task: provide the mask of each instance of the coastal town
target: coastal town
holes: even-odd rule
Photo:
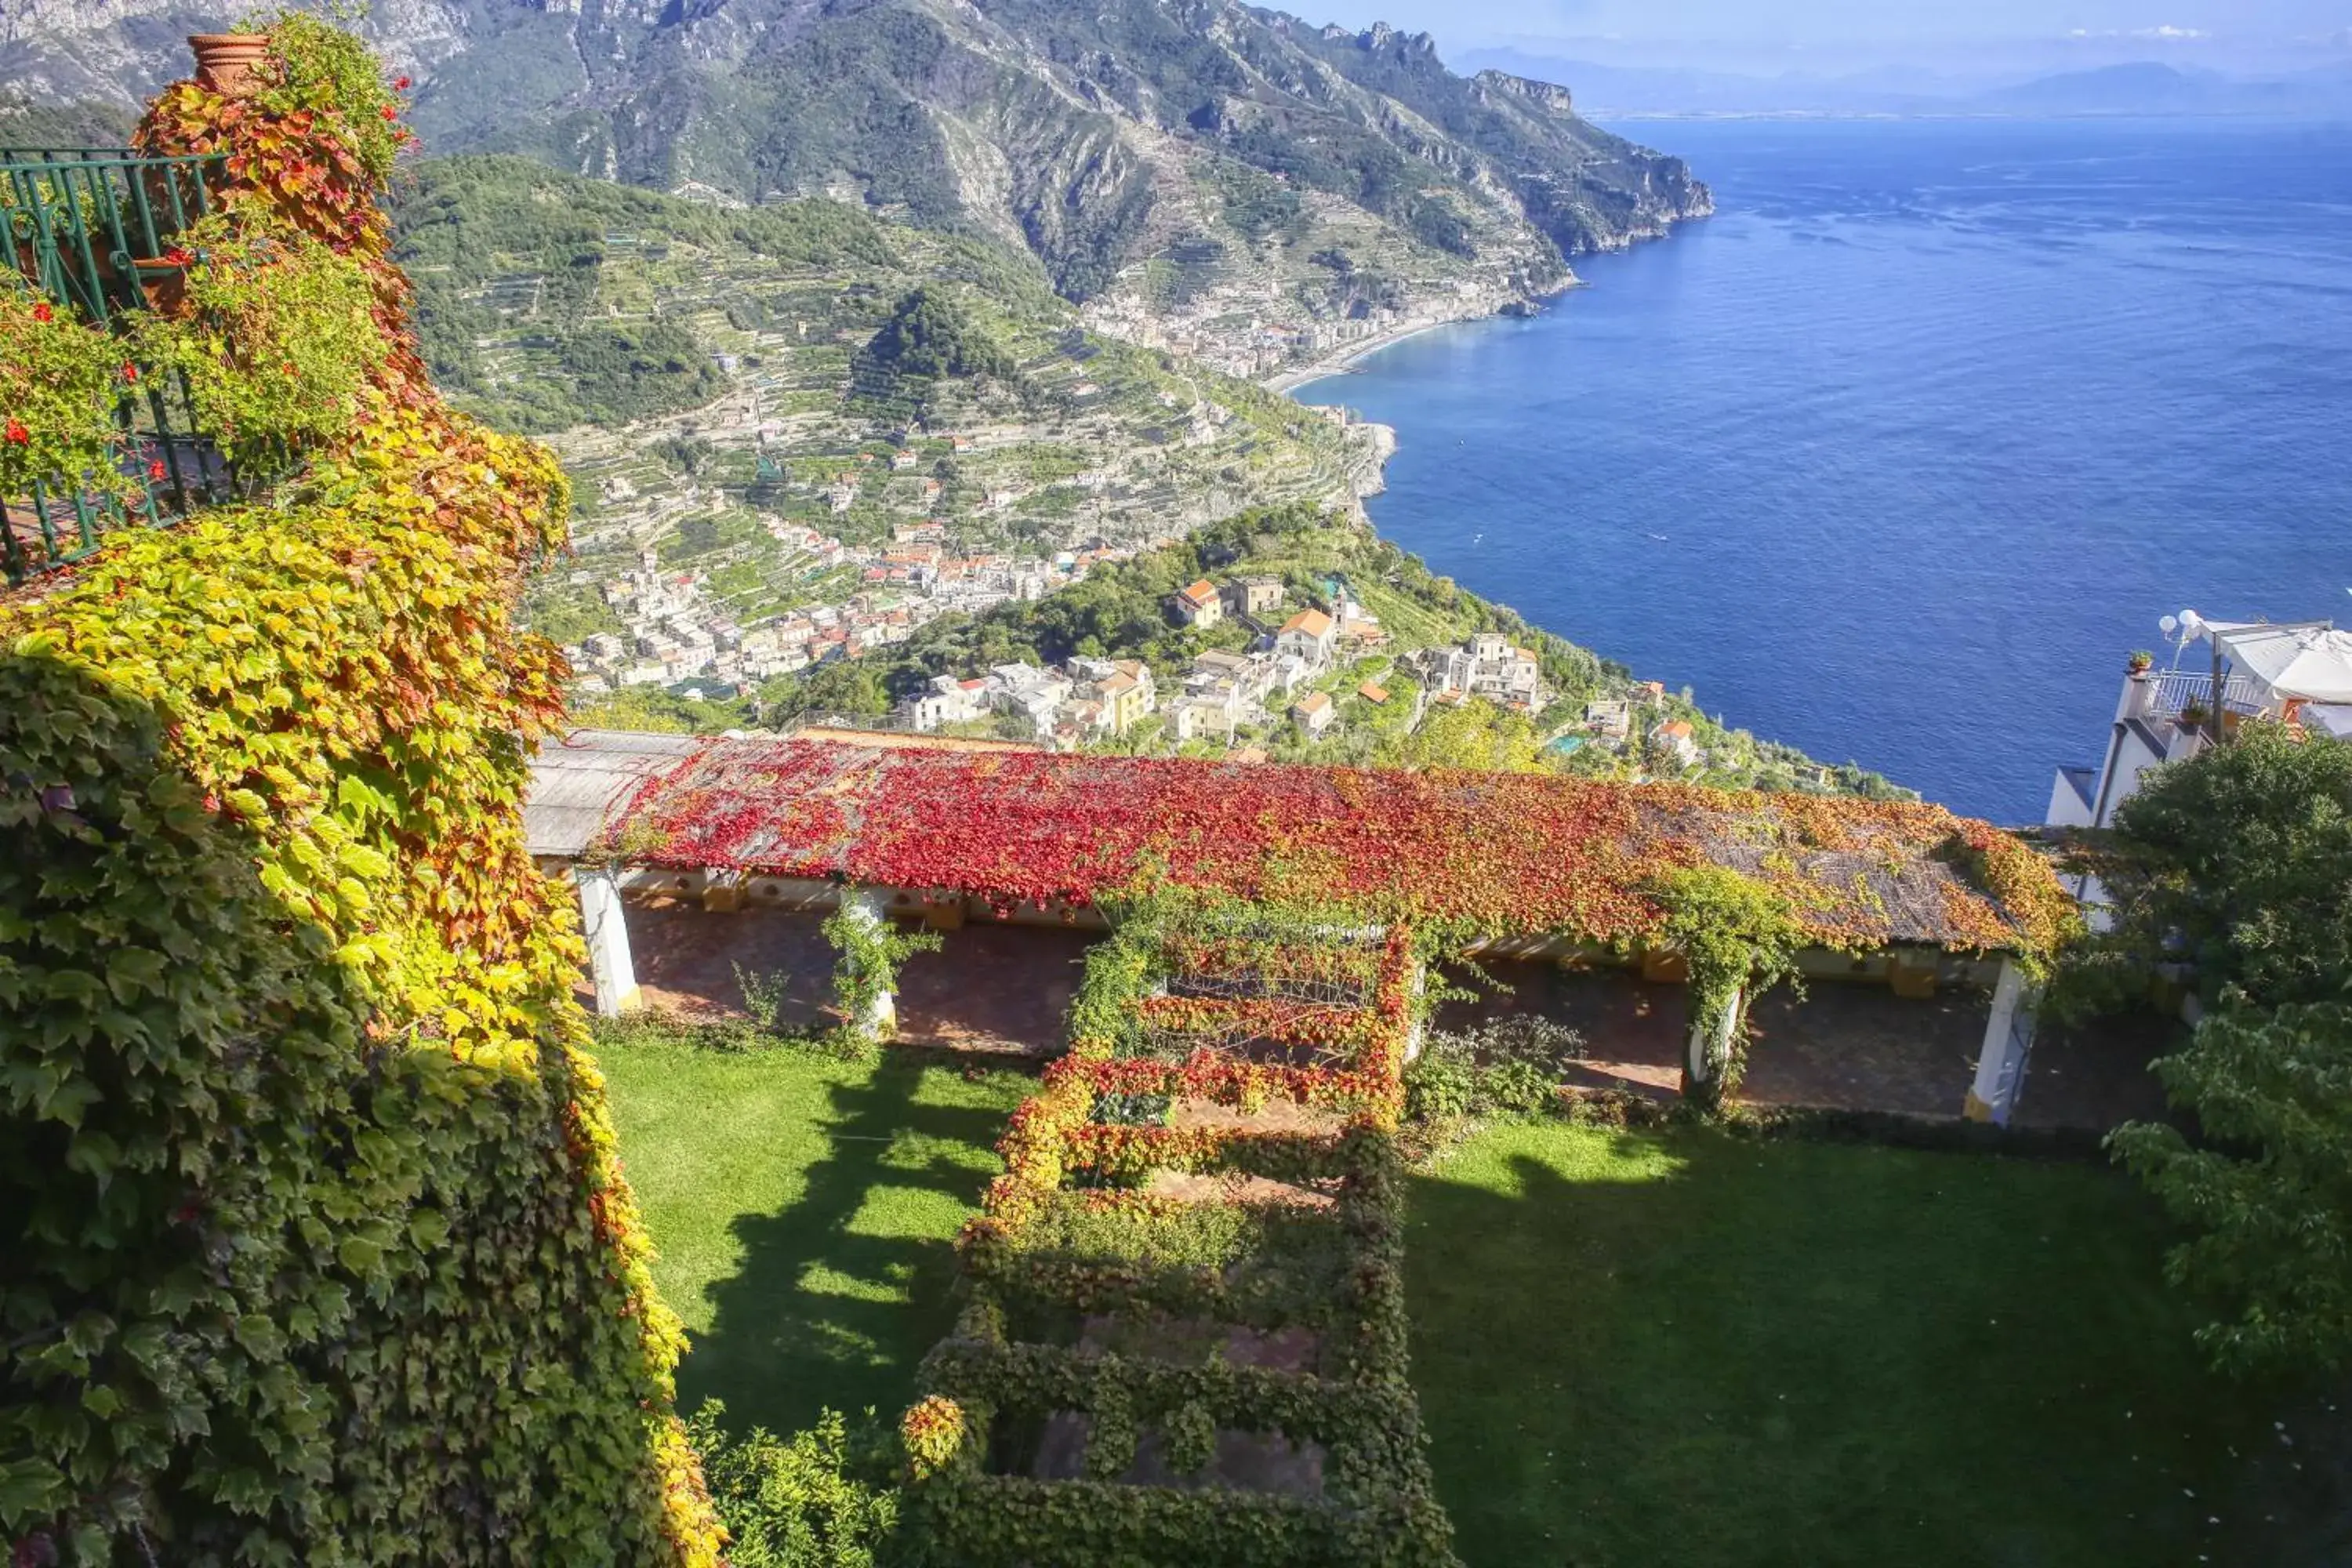
[[[590,700],[630,687],[664,687],[688,697],[723,696],[768,679],[907,640],[916,629],[947,614],[980,612],[998,604],[1034,599],[1080,580],[1098,563],[1132,558],[1134,549],[1096,544],[1039,559],[953,552],[943,523],[934,521],[898,526],[884,544],[853,545],[805,525],[774,521],[769,527],[789,566],[852,590],[836,601],[817,602],[747,625],[705,572],[665,570],[657,547],[644,548],[635,567],[593,584],[604,606],[620,620],[620,630],[589,634],[566,650],[578,674],[574,698]]]

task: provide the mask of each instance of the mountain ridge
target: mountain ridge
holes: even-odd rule
[[[1566,89],[1496,71],[1456,77],[1426,35],[1319,26],[1228,0],[384,0],[367,28],[417,84],[412,117],[432,151],[520,153],[572,172],[731,203],[827,195],[919,226],[975,229],[1029,250],[1064,296],[1095,308],[1093,325],[1201,353],[1225,371],[1257,374],[1421,319],[1480,314],[1567,286],[1574,256],[1625,246],[1712,210],[1712,195],[1685,165],[1581,121]],[[182,0],[14,0],[0,26],[0,68],[26,97],[47,102],[131,101],[184,68],[183,34],[222,24]]]

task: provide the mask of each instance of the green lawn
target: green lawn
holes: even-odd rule
[[[684,1319],[693,1345],[678,1373],[681,1410],[714,1394],[728,1402],[730,1426],[802,1430],[827,1405],[854,1415],[870,1405],[889,1420],[912,1398],[915,1364],[950,1325],[953,1236],[1001,1165],[992,1150],[1008,1115],[1035,1080],[1006,1072],[967,1082],[959,1070],[894,1054],[878,1068],[854,1067],[783,1048],[734,1056],[673,1043],[624,1043],[608,1038],[599,1046],[625,1164],[659,1255],[654,1269],[663,1296]]]
[[[2187,1337],[2191,1319],[2156,1275],[2163,1232],[2135,1188],[2105,1168],[1797,1142],[1759,1143],[1697,1131],[1632,1136],[1549,1123],[1491,1131],[1413,1183],[1407,1266],[1414,1323],[1413,1368],[1440,1486],[1469,1568],[2121,1568],[2307,1562],[2264,1530],[2283,1459],[2264,1399],[2205,1374]],[[660,1254],[656,1276],[694,1341],[679,1376],[682,1408],[723,1396],[733,1425],[801,1430],[824,1407],[893,1415],[912,1396],[914,1366],[950,1324],[953,1234],[999,1166],[991,1147],[1034,1079],[1001,1072],[975,1081],[904,1056],[862,1068],[783,1050],[732,1056],[642,1039],[600,1046],[625,1163]]]
[[[2281,1563],[2288,1554],[2263,1538],[2262,1478],[2232,1453],[2282,1458],[2261,1396],[2206,1375],[2189,1342],[2186,1310],[2157,1278],[2163,1235],[2136,1189],[2105,1168],[1822,1144],[1752,1142],[1698,1131],[1635,1136],[1550,1124],[1495,1130],[1415,1183],[1407,1249],[1414,1371],[1440,1487],[1469,1568],[1755,1568],[1761,1565],[2032,1568]]]

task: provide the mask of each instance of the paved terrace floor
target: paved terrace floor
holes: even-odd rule
[[[1943,1117],[1958,1115],[1972,1080],[1990,1006],[1989,994],[1973,988],[1949,989],[1930,999],[1906,999],[1881,986],[1814,981],[1801,1000],[1783,988],[1768,994],[1753,1011],[1755,1035],[1741,1097],[1751,1103],[1879,1110]],[[1590,1054],[1571,1080],[1583,1086],[1676,1093],[1686,1027],[1683,985],[1649,982],[1614,969],[1570,971],[1545,963],[1496,963],[1486,969],[1503,989],[1476,1002],[1448,1002],[1436,1019],[1438,1028],[1464,1029],[1482,1018],[1532,1012],[1583,1034]],[[2035,1043],[2014,1123],[2023,1126],[2107,1128],[2124,1120],[2164,1114],[2163,1094],[2147,1067],[2166,1047],[2162,1030],[2128,1021],[2084,1034],[2046,1029]]]
[[[1802,999],[1778,989],[1759,1005],[1743,1098],[1754,1103],[1894,1110],[1943,1118],[1958,1115],[1972,1078],[1990,1003],[1983,991],[1954,988],[1927,1000],[1902,999],[1882,986],[1814,981]],[[942,952],[912,957],[902,971],[898,1005],[901,1037],[914,1043],[1046,1057],[1063,1048],[1065,1015],[1080,980],[1089,932],[977,922],[945,935]],[[626,909],[637,976],[647,1005],[697,1022],[749,1016],[738,971],[783,979],[785,1024],[814,1028],[826,1024],[834,956],[814,916],[763,909],[715,914],[691,903],[657,900]],[[1547,963],[1501,962],[1486,967],[1502,989],[1474,1003],[1448,1002],[1434,1021],[1439,1028],[1462,1029],[1485,1017],[1532,1012],[1578,1029],[1591,1052],[1571,1080],[1588,1087],[1676,1092],[1685,1036],[1685,988],[1609,968],[1572,972]],[[2168,1047],[2160,1028],[2123,1021],[2086,1034],[2045,1029],[2034,1047],[2016,1124],[2104,1129],[2126,1119],[2161,1116],[2164,1098],[2146,1064]]]
[[[1065,1016],[1080,979],[1088,932],[976,923],[944,934],[941,952],[913,955],[902,968],[898,1002],[900,1037],[910,1042],[968,1049],[1047,1056],[1061,1049]],[[820,931],[823,917],[768,910],[709,913],[695,904],[665,900],[627,905],[625,913],[638,982],[646,1005],[692,1021],[708,1022],[749,1016],[739,973],[780,978],[785,986],[782,1022],[790,1026],[820,1027],[828,1024],[835,954]]]

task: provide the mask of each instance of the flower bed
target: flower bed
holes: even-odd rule
[[[1453,1563],[1449,1528],[1434,1499],[1406,1371],[1399,1159],[1391,1140],[1416,961],[1403,930],[1336,955],[1311,952],[1318,921],[1264,917],[1269,929],[1237,949],[1232,932],[1252,911],[1223,904],[1189,934],[1166,900],[1148,902],[1096,951],[1072,1016],[1072,1049],[1012,1120],[1000,1147],[1008,1166],[960,1242],[972,1303],[925,1365],[931,1396],[908,1413],[906,1436],[919,1479],[913,1504],[936,1552],[961,1564],[1111,1561],[1137,1564],[1347,1563],[1439,1568]],[[1124,1055],[1140,1016],[1157,1012],[1231,1020],[1277,1006],[1318,1041],[1345,1047],[1345,1066],[1305,1068],[1203,1048],[1176,1062]],[[1154,993],[1194,957],[1250,983],[1244,948],[1280,978],[1354,970],[1370,1004],[1355,1009],[1254,998],[1172,997]],[[1299,1201],[1261,1205],[1177,1198],[1150,1189],[1163,1176],[1206,1173],[1255,1177],[1297,1192]],[[1234,1123],[1179,1126],[1097,1120],[1103,1102],[1154,1096],[1243,1111]],[[1338,1131],[1250,1125],[1246,1116],[1282,1100],[1345,1116]],[[1294,1364],[1241,1364],[1222,1354],[1168,1353],[1206,1342],[1263,1343],[1283,1334]],[[1082,1471],[1053,1464],[1055,1433],[1083,1447]],[[1097,1342],[1117,1325],[1129,1354]],[[1350,945],[1325,921],[1328,946]]]

